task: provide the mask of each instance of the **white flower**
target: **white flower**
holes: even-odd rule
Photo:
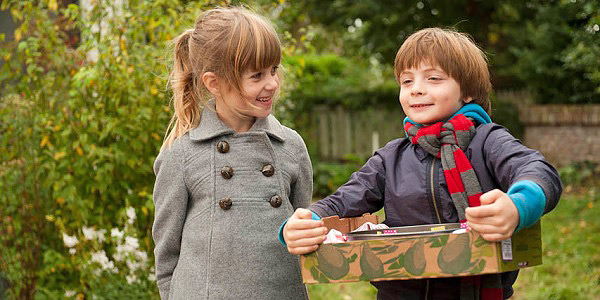
[[[73,255],[76,253],[76,249],[75,248],[71,248],[70,250],[69,248],[69,252],[72,256]]]
[[[71,248],[75,246],[78,242],[78,240],[76,236],[70,236],[65,233],[63,233],[63,240],[66,247]]]
[[[105,235],[106,231],[105,229],[101,229],[97,231],[96,230],[96,234],[98,241],[98,242],[103,243],[105,240]]]
[[[128,275],[127,274],[126,279],[129,284],[133,284],[133,283],[137,282],[137,277],[134,275]]]
[[[125,239],[125,244],[130,248],[128,249],[134,250],[138,249],[139,245],[138,239],[134,237],[130,237],[128,235]]]
[[[111,236],[114,237],[119,238],[119,239],[123,237],[124,233],[125,232],[121,231],[117,228],[112,228],[111,232]]]
[[[76,292],[77,291],[71,290],[66,290],[65,293],[65,297],[71,297],[75,296]]]
[[[85,227],[85,225],[82,229],[82,231],[86,240],[91,240],[95,238],[97,234],[93,227]]]
[[[128,207],[126,210],[126,212],[128,219],[129,224],[133,224],[135,219],[136,219],[136,215],[135,210],[133,207]]]

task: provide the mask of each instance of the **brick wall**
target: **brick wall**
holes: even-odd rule
[[[540,151],[552,163],[558,167],[582,161],[591,161],[600,163],[600,105],[528,105],[519,108],[520,119],[525,127],[524,143],[529,147]]]

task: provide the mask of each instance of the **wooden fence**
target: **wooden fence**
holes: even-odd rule
[[[581,161],[600,162],[600,105],[533,105],[519,103],[519,118],[524,127],[524,144],[529,147],[540,151],[552,163],[559,167]],[[318,156],[322,159],[331,161],[342,160],[349,154],[361,157],[368,157],[391,140],[405,136],[402,123],[405,116],[399,105],[397,109],[370,108],[362,111],[348,111],[341,107],[334,108],[322,107],[317,107],[313,112],[310,129],[306,130],[312,143],[317,143]],[[520,96],[514,99],[525,99]],[[508,98],[511,95],[502,95]]]
[[[340,107],[334,108],[318,107],[313,111],[311,131],[310,135],[313,142],[318,142],[318,151],[320,158],[327,160],[338,160],[343,159],[345,155],[350,154],[365,157],[371,156],[373,152],[395,138],[404,137],[404,132],[402,124],[405,116],[400,107],[393,109],[372,108],[360,111],[348,111]]]

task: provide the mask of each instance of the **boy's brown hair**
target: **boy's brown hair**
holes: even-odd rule
[[[473,103],[479,104],[491,116],[491,103],[488,97],[492,87],[486,57],[482,50],[477,46],[469,36],[452,29],[432,28],[427,28],[415,32],[407,38],[398,51],[395,60],[394,72],[398,83],[400,74],[406,69],[417,68],[423,62],[438,66],[459,83],[463,97],[473,97]]]

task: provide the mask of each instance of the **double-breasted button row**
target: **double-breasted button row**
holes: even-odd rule
[[[282,197],[278,195],[273,195],[269,200],[270,205],[275,208],[277,208],[281,206],[283,202]],[[219,201],[219,206],[224,210],[228,210],[232,207],[233,203],[231,199],[232,198],[224,198]]]
[[[224,141],[219,141],[217,144],[217,148],[218,152],[222,153],[226,153],[228,152],[230,147],[229,146],[228,142]]]

